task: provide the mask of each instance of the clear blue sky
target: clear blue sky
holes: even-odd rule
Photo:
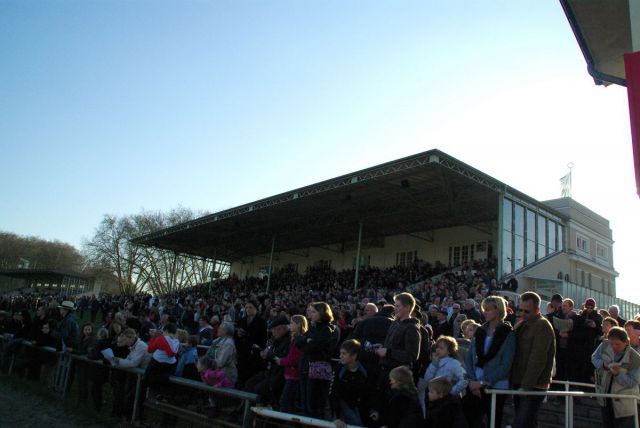
[[[595,87],[558,1],[401,1],[46,1],[0,1],[0,230],[81,244],[106,213],[127,214],[147,210],[168,210],[180,204],[198,210],[215,211],[434,147],[441,149],[541,200],[559,197],[559,181],[569,161],[575,162],[575,198],[612,221],[616,267],[622,274],[618,282],[621,297],[640,299],[632,285],[633,250],[640,231],[634,224],[640,208],[634,193],[626,95],[623,89]]]

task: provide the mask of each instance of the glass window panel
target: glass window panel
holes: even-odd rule
[[[545,257],[547,253],[546,252],[546,218],[542,217],[543,216],[538,216],[537,221],[538,248],[538,253],[537,258],[539,259]]]
[[[517,270],[523,268],[524,254],[524,238],[521,236],[515,236],[514,249],[514,269]]]
[[[509,200],[505,198],[504,200],[503,207],[503,229],[510,232],[512,231],[512,207],[513,203]]]
[[[513,262],[512,245],[512,234],[510,233],[504,232],[503,237],[502,249],[503,255],[502,254],[503,262],[503,274],[509,274],[513,271],[512,260]]]
[[[548,244],[549,254],[554,253],[556,249],[556,223],[552,221],[549,220],[548,223],[548,241],[547,239]]]
[[[559,251],[563,251],[563,245],[564,229],[562,225],[558,224],[557,231],[557,250]]]
[[[517,236],[524,237],[524,207],[515,203],[514,210],[514,231]]]
[[[535,231],[536,229],[536,223],[535,212],[531,211],[532,210],[527,209],[526,216],[526,239],[535,241],[536,237]]]
[[[535,242],[527,239],[526,244],[526,264],[528,265],[534,262],[535,260]]]

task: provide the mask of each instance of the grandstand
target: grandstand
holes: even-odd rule
[[[409,264],[419,259],[434,265],[456,266],[476,260],[497,258],[497,278],[519,283],[522,289],[532,289],[549,299],[554,292],[579,297],[593,295],[604,305],[619,303],[628,313],[638,311],[634,305],[616,298],[612,232],[608,221],[570,198],[539,201],[441,151],[434,149],[209,215],[137,238],[136,243],[231,263],[231,273],[241,278],[268,275],[278,269],[301,271],[313,266],[326,266],[336,270],[355,269],[354,286],[358,287],[358,269],[367,266],[386,267]]]

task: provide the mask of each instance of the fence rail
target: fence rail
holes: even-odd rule
[[[103,364],[102,360],[93,360],[84,356],[61,351],[48,347],[37,347],[29,340],[20,340],[19,345],[33,348],[39,351],[50,353],[57,356],[56,372],[53,381],[53,389],[62,399],[66,398],[69,385],[69,380],[74,362],[80,362],[96,365],[118,371],[129,373],[136,376],[136,383],[135,396],[131,418],[132,423],[136,422],[140,407],[149,401],[147,406],[165,413],[194,422],[194,412],[181,407],[159,402],[142,396],[143,392],[143,379],[145,370],[141,368],[120,367]],[[201,423],[222,425],[232,427],[250,428],[252,424],[252,417],[251,406],[257,403],[257,395],[243,391],[227,388],[220,388],[207,385],[201,382],[174,376],[169,376],[169,383],[196,391],[201,391],[218,396],[240,400],[243,404],[242,421],[241,425],[217,419],[213,419],[201,414]],[[8,375],[12,374],[15,363],[16,353],[12,353],[9,365]],[[5,351],[4,344],[11,341],[0,335],[0,342],[3,346],[1,354],[3,358],[2,364],[4,365]]]

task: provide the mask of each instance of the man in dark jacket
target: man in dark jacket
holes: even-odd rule
[[[412,368],[413,364],[417,362],[420,352],[420,347],[421,337],[419,325],[419,320],[411,317],[416,304],[414,297],[410,294],[405,292],[397,295],[394,298],[395,321],[391,324],[381,348],[377,349],[376,353],[381,360],[381,372],[379,378],[379,388],[377,400],[376,399],[379,410],[387,400],[389,389],[388,374],[394,368],[403,365]]]
[[[59,309],[62,320],[57,330],[54,332],[53,337],[60,341],[61,347],[64,350],[72,350],[78,347],[79,341],[79,326],[76,318],[73,312],[75,309],[75,305],[70,301],[65,301],[58,307]]]
[[[287,355],[291,339],[288,329],[289,322],[286,317],[278,317],[272,324],[271,329],[273,337],[267,344],[266,348],[260,351],[259,355],[267,364],[267,369],[258,373],[247,380],[245,387],[245,391],[257,393],[260,397],[262,403],[269,405],[273,405],[278,403],[284,384],[284,367],[274,363],[274,358],[283,358]]]
[[[483,323],[481,314],[476,307],[476,302],[470,298],[465,301],[464,307],[463,314],[467,316],[467,319],[471,319],[475,321],[480,324]]]

